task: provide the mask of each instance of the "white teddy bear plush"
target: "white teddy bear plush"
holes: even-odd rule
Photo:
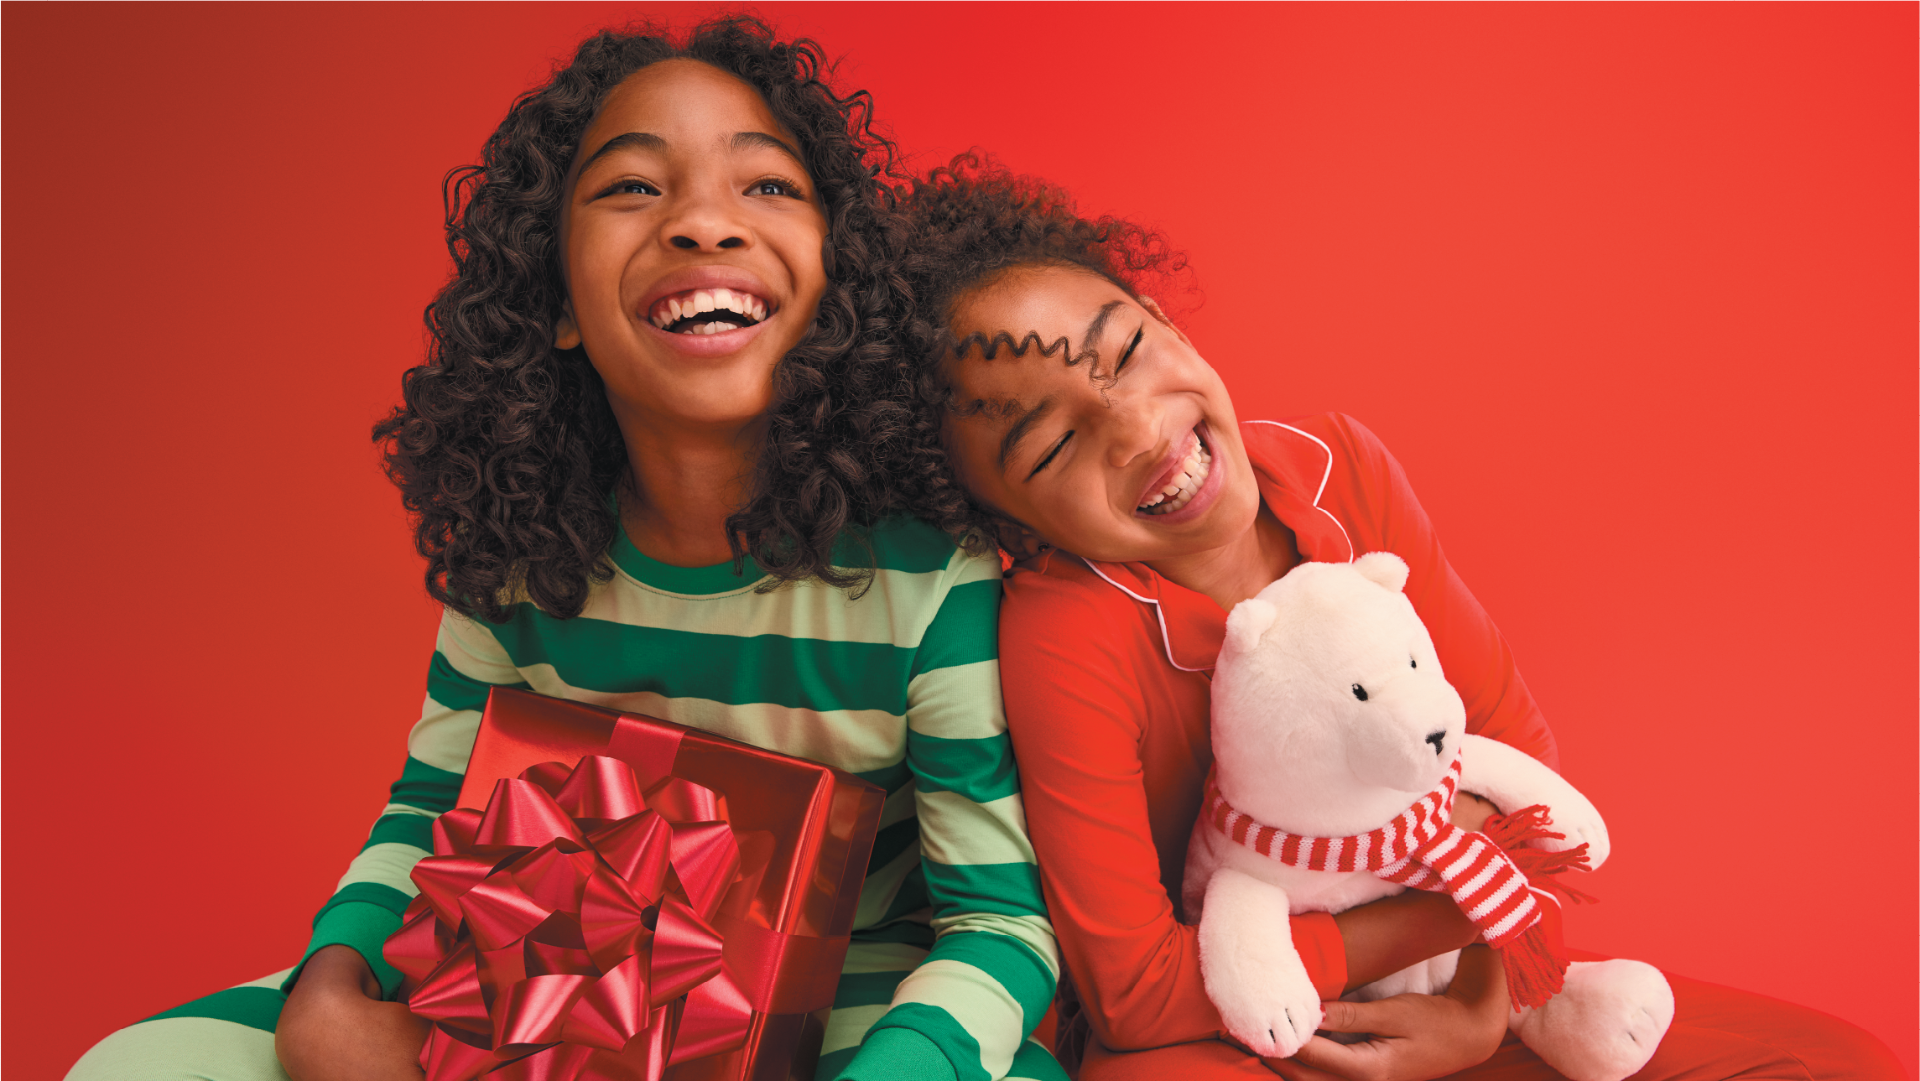
[[[1481,928],[1483,940],[1519,952],[1542,906],[1558,903],[1527,882],[1488,839],[1446,823],[1455,791],[1474,792],[1507,814],[1544,804],[1561,839],[1533,842],[1559,852],[1584,844],[1593,867],[1609,855],[1606,828],[1594,805],[1549,768],[1513,747],[1466,733],[1463,702],[1444,677],[1430,638],[1404,593],[1408,566],[1392,553],[1370,553],[1349,564],[1305,563],[1232,610],[1212,686],[1212,736],[1216,770],[1189,848],[1183,893],[1188,918],[1198,917],[1202,979],[1229,1032],[1261,1056],[1291,1057],[1322,1021],[1321,1002],[1288,935],[1284,914],[1347,909],[1413,886],[1452,894]],[[1558,962],[1515,997],[1510,1026],[1546,1063],[1575,1081],[1620,1081],[1644,1067],[1673,1019],[1673,992],[1657,969],[1640,961],[1570,964],[1555,995]],[[1457,951],[1427,961],[1350,994],[1356,1000],[1445,991],[1457,965]],[[1516,984],[1517,952],[1506,957],[1510,988]]]

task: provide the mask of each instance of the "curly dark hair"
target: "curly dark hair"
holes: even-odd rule
[[[662,60],[690,57],[735,75],[758,91],[780,123],[795,135],[825,212],[827,287],[810,331],[776,368],[767,443],[756,459],[747,502],[726,521],[737,569],[748,554],[779,583],[812,577],[856,590],[872,572],[833,566],[832,545],[846,527],[872,522],[886,498],[869,444],[886,444],[905,422],[910,374],[891,348],[892,328],[907,302],[886,253],[892,216],[895,146],[872,129],[872,102],[865,90],[839,95],[827,84],[833,70],[819,44],[805,38],[784,43],[759,19],[733,14],[701,24],[679,42],[656,27],[596,33],[544,85],[518,96],[483,148],[481,163],[451,170],[442,189],[454,274],[424,313],[431,340],[426,361],[404,373],[401,405],[373,428],[386,468],[411,513],[429,595],[460,612],[504,622],[512,596],[526,596],[547,613],[567,619],[581,612],[593,584],[612,576],[608,553],[618,525],[610,495],[628,470],[624,444],[599,378],[582,349],[557,350],[553,333],[565,299],[558,230],[566,179],[579,142],[609,92],[635,71]]]
[[[1090,380],[1105,380],[1097,353],[1089,346],[1074,354],[1065,341],[1043,342],[1031,330],[1004,328],[957,337],[950,323],[957,302],[1022,267],[1075,267],[1110,281],[1129,295],[1189,296],[1193,291],[1186,260],[1156,231],[1116,217],[1082,218],[1069,193],[1040,179],[1015,174],[977,152],[968,152],[910,184],[901,205],[906,224],[900,268],[912,296],[912,311],[902,324],[899,347],[912,370],[911,421],[901,446],[893,452],[892,505],[943,528],[974,555],[993,550],[1009,520],[970,496],[954,476],[945,435],[948,420],[977,406],[955,402],[948,364],[977,347],[986,358],[1005,348],[1020,356],[1033,349],[1048,357],[1058,354],[1069,367],[1086,363]]]

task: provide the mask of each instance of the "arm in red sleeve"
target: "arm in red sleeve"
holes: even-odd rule
[[[1196,708],[1189,689],[1168,678],[1151,609],[1086,574],[1084,582],[1024,571],[1011,580],[1002,610],[1000,659],[1003,691],[1025,809],[1051,920],[1094,1033],[1109,1049],[1134,1050],[1217,1037],[1222,1024],[1201,983],[1196,931],[1176,921],[1154,835],[1140,749],[1147,724]],[[1311,916],[1293,920],[1295,941],[1315,983],[1336,998],[1347,974],[1338,931],[1329,917]],[[1204,684],[1198,702],[1200,731],[1205,732]]]
[[[1432,526],[1400,466],[1374,434],[1350,418],[1336,414],[1312,419],[1310,427],[1334,449],[1334,466],[1321,502],[1352,530],[1356,555],[1371,551],[1390,551],[1408,562],[1410,573],[1405,592],[1432,636],[1444,673],[1462,697],[1467,710],[1467,731],[1505,742],[1558,769],[1558,748],[1542,713],[1517,670],[1513,655],[1494,623],[1448,563]]]

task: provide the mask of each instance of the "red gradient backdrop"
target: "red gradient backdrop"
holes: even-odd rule
[[[1592,883],[1603,904],[1571,914],[1573,941],[1825,1009],[1867,1026],[1916,1067],[1916,720],[1915,5],[814,6],[764,8],[780,28],[821,38],[922,166],[975,144],[1079,191],[1085,208],[1147,219],[1191,254],[1205,300],[1189,324],[1250,417],[1339,409],[1364,419],[1403,460],[1462,573],[1504,628],[1561,739],[1567,773],[1609,813],[1617,854]],[[439,178],[472,156],[509,101],[591,28],[645,16],[688,22],[713,8],[663,6],[8,6],[4,9],[5,297],[5,1068],[17,1078],[57,1076],[97,1036],[181,1000],[285,965],[382,802],[419,703],[434,621],[395,499],[365,435],[423,349],[418,314],[448,267],[439,231]]]

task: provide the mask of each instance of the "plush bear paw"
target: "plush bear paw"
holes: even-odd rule
[[[1286,894],[1278,888],[1229,869],[1215,874],[1209,883],[1198,934],[1203,982],[1229,1033],[1262,1057],[1291,1057],[1305,1044],[1322,1020],[1320,997],[1288,935]]]
[[[1207,986],[1228,1032],[1261,1057],[1287,1058],[1300,1051],[1319,1026],[1323,1017],[1320,996],[1296,956],[1291,971],[1281,966],[1230,990],[1223,988],[1224,994],[1215,992],[1211,983]]]
[[[1645,1067],[1673,1020],[1674,1000],[1670,986],[1658,970],[1643,962],[1618,959],[1599,962],[1572,962],[1562,992],[1540,1007],[1515,1012],[1511,1027],[1542,1060],[1572,1081],[1621,1081]]]

